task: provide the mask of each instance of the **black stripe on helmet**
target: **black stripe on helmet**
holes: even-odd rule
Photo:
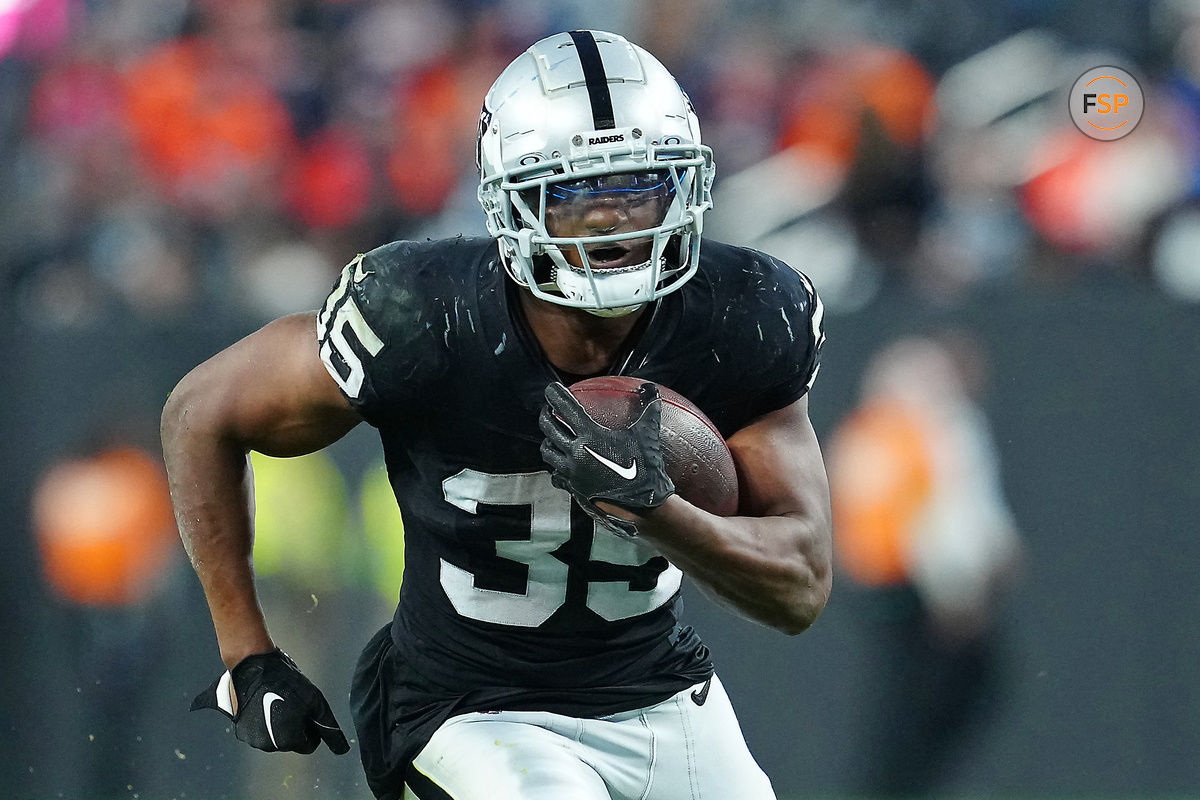
[[[570,31],[569,34],[573,41],[579,56],[589,96],[595,129],[599,130],[615,128],[614,112],[608,83],[602,60],[593,34],[589,31]]]

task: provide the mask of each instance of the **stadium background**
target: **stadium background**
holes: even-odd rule
[[[980,403],[993,426],[1005,490],[1027,549],[1022,573],[1004,607],[1005,676],[959,756],[944,766],[937,792],[950,796],[1182,797],[1200,795],[1200,626],[1195,609],[1200,501],[1200,262],[1200,3],[1061,0],[854,2],[768,0],[629,2],[389,0],[23,0],[0,5],[0,465],[0,576],[5,622],[0,628],[0,790],[15,798],[366,797],[351,757],[258,757],[186,704],[221,669],[202,598],[162,513],[156,422],[165,395],[190,366],[275,315],[316,306],[341,263],[386,240],[482,231],[471,167],[479,99],[499,69],[528,43],[551,31],[587,26],[622,32],[659,55],[691,95],[718,160],[717,205],[705,232],[769,250],[809,272],[825,298],[829,342],[810,410],[824,437],[853,406],[861,371],[877,348],[906,334],[952,329],[973,338],[988,367]],[[373,438],[362,429],[314,460],[259,464],[261,572],[277,638],[317,678],[347,725],[344,691],[359,645],[388,617],[399,553]],[[685,614],[711,644],[751,746],[783,797],[847,795],[871,718],[861,693],[882,680],[860,589],[839,578],[831,606],[810,633],[788,640],[737,620],[688,590]],[[1064,92],[1081,72],[1114,63],[1140,79],[1148,111],[1135,132],[1117,143],[1093,143],[1070,125]],[[72,570],[82,553],[106,569]]]

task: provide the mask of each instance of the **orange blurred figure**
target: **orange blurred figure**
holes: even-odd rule
[[[171,196],[203,210],[229,213],[257,193],[269,192],[271,183],[295,140],[286,107],[256,71],[226,56],[224,49],[211,39],[199,37],[169,42],[135,63],[127,75],[127,116],[138,150]]]
[[[854,410],[839,426],[836,450],[839,468],[831,473],[831,492],[838,502],[834,504],[835,531],[838,538],[840,565],[856,582],[870,586],[889,586],[908,581],[909,553],[913,545],[912,521],[928,501],[932,488],[932,472],[923,431],[910,414],[897,404],[886,401],[877,401]]]
[[[876,674],[862,682],[865,736],[855,764],[857,791],[864,796],[925,797],[941,789],[954,759],[962,755],[968,735],[977,730],[1004,687],[1003,602],[1019,562],[1020,540],[1000,482],[998,457],[984,413],[975,398],[982,356],[971,339],[958,335],[944,340],[912,336],[892,341],[873,357],[862,378],[862,400],[832,435],[829,459],[836,556],[845,574],[862,587],[862,617],[873,649],[869,657]]]
[[[807,77],[800,82],[796,99],[785,113],[779,143],[781,149],[799,146],[848,168],[856,159],[866,121],[869,116],[892,143],[906,149],[914,149],[921,144],[928,116],[932,110],[934,80],[916,58],[900,50],[864,43],[823,58],[805,73]]]
[[[33,518],[47,582],[62,597],[77,604],[92,606],[129,606],[149,595],[175,551],[176,536],[167,483],[162,467],[144,451],[131,446],[119,446],[85,459],[65,461],[51,468],[36,488],[33,499]]]

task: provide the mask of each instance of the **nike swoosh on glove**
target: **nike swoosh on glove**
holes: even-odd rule
[[[570,492],[582,508],[604,526],[621,535],[636,535],[636,527],[632,522],[604,513],[593,501],[603,500],[635,513],[642,513],[661,506],[676,489],[666,472],[661,445],[661,401],[656,384],[645,382],[638,388],[638,397],[641,413],[628,429],[610,429],[595,421],[562,383],[554,382],[545,389],[546,404],[539,418],[539,425],[545,437],[541,447],[542,458],[550,468],[553,485]]]
[[[348,753],[349,745],[321,691],[305,677],[287,654],[277,649],[271,652],[246,657],[193,700],[190,710],[215,709],[233,720],[237,739],[265,752],[290,751],[306,754],[313,752],[323,740],[334,754]]]

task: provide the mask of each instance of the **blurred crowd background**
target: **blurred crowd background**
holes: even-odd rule
[[[0,276],[6,311],[39,326],[72,326],[106,315],[249,314],[263,319],[317,303],[346,254],[395,238],[482,231],[471,154],[480,99],[500,69],[529,42],[549,32],[584,24],[618,29],[659,55],[692,96],[729,187],[714,224],[729,238],[771,240],[823,279],[833,307],[855,305],[899,283],[945,299],[976,287],[1129,278],[1185,299],[1200,300],[1200,282],[1186,257],[1200,233],[1193,204],[1200,174],[1200,13],[1191,2],[1054,1],[1001,3],[663,0],[652,2],[248,0],[13,0],[0,11],[0,141],[4,142]],[[1104,145],[1079,136],[1063,113],[1066,87],[1087,67],[1112,61],[1126,66],[1142,81],[1149,109],[1135,137]],[[748,213],[738,191],[772,201],[769,214]]]
[[[831,458],[841,577],[827,616],[806,636],[783,642],[688,595],[688,611],[712,645],[751,744],[782,796],[1068,795],[1179,796],[1200,792],[1200,634],[1191,587],[1200,566],[1194,519],[1200,510],[1200,366],[1200,0],[646,0],[12,0],[0,3],[0,339],[5,398],[0,404],[0,555],[4,608],[0,786],[11,797],[367,797],[352,758],[257,757],[186,703],[221,670],[205,608],[175,535],[157,446],[157,418],[166,393],[191,366],[274,316],[318,307],[339,269],[358,253],[395,239],[485,233],[475,194],[474,138],[482,96],[500,70],[534,40],[558,30],[589,27],[619,32],[658,55],[693,99],[719,171],[706,235],[763,249],[808,272],[826,302],[829,341],[811,412]],[[297,460],[256,459],[258,567],[277,638],[325,688],[346,726],[345,689],[359,646],[389,616],[403,563],[402,528],[370,430],[360,430],[327,451]],[[1088,68],[1109,63],[1133,73],[1145,95],[1146,113],[1134,133],[1116,142],[1093,142],[1071,124],[1066,90]]]

